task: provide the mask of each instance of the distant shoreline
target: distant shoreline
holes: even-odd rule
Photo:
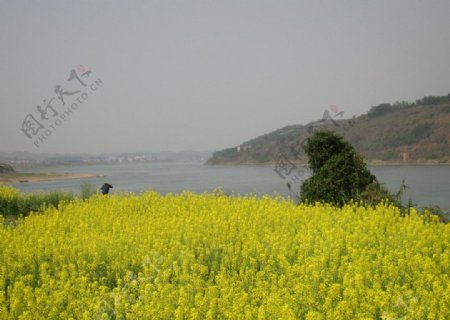
[[[21,183],[30,183],[50,181],[65,180],[87,179],[90,178],[97,178],[104,177],[101,175],[86,173],[30,173],[12,172],[14,173],[0,174],[0,185],[8,184]]]
[[[449,166],[450,163],[446,162],[441,163],[437,162],[393,162],[378,160],[365,161],[367,165],[376,167],[381,166]],[[272,166],[276,165],[277,161],[271,161],[267,162],[261,163],[254,162],[256,163],[247,162],[249,163],[224,163],[208,164],[204,163],[204,165],[209,166],[222,166],[226,167],[227,166],[231,167],[248,166],[262,166],[260,167],[268,166]],[[288,159],[292,164],[300,166],[308,166],[307,162]]]

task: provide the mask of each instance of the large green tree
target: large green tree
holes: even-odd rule
[[[351,144],[347,142],[340,136],[332,132],[326,131],[319,131],[309,138],[304,145],[305,152],[309,159],[309,166],[313,174],[310,178],[304,181],[301,187],[301,200],[311,202],[321,201],[330,203],[340,207],[351,200],[358,200],[362,199],[362,195],[367,188],[374,183],[378,185],[376,178],[367,168],[362,157],[354,148]]]

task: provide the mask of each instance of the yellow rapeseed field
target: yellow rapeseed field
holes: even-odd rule
[[[138,195],[95,196],[86,201],[79,200],[48,209],[43,214],[33,214],[10,226],[0,218],[0,319],[450,319],[450,226],[436,222],[433,218],[420,216],[414,210],[410,216],[401,217],[398,209],[388,205],[380,205],[374,209],[358,205],[350,205],[340,209],[321,204],[297,206],[283,198],[246,196],[227,196],[220,192],[201,194],[189,193],[161,195],[155,192]]]

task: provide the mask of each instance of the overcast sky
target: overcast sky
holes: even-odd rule
[[[327,108],[335,104],[346,117],[366,113],[372,105],[399,100],[413,101],[426,95],[443,95],[450,92],[450,1],[228,1],[12,1],[0,1],[0,151],[64,152],[140,152],[218,149],[235,146],[244,141],[290,124],[303,124],[321,118]]]

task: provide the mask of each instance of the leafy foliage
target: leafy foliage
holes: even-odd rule
[[[448,96],[426,96],[416,101],[416,104],[429,105],[437,104],[441,103],[450,102],[450,94],[446,95]]]
[[[433,215],[438,217],[439,221],[443,222],[444,223],[450,223],[450,212],[447,211],[443,209],[437,205],[430,205],[422,208],[423,214],[426,215]]]
[[[306,141],[305,147],[305,151],[309,159],[309,165],[312,170],[313,176],[303,182],[301,189],[301,197],[302,201],[314,202],[319,201],[327,202],[339,206],[341,206],[353,199],[357,200],[361,199],[361,193],[371,184],[376,182],[376,178],[367,168],[362,158],[351,145],[342,138],[334,133],[326,131],[319,131]]]
[[[66,201],[70,201],[75,199],[74,195],[68,192],[59,191],[55,191],[44,193],[31,193],[23,194],[17,189],[5,186],[1,186],[0,189],[0,215],[7,216],[12,216],[27,215],[34,211],[34,212],[43,210],[49,206],[57,207],[59,203]]]
[[[97,188],[94,184],[86,182],[83,182],[80,186],[80,195],[81,199],[86,199],[92,196],[97,192]]]
[[[381,105],[371,107],[371,108],[367,114],[370,117],[376,117],[384,115],[396,109],[392,108],[391,104],[387,103],[382,103],[384,104],[379,104]]]

